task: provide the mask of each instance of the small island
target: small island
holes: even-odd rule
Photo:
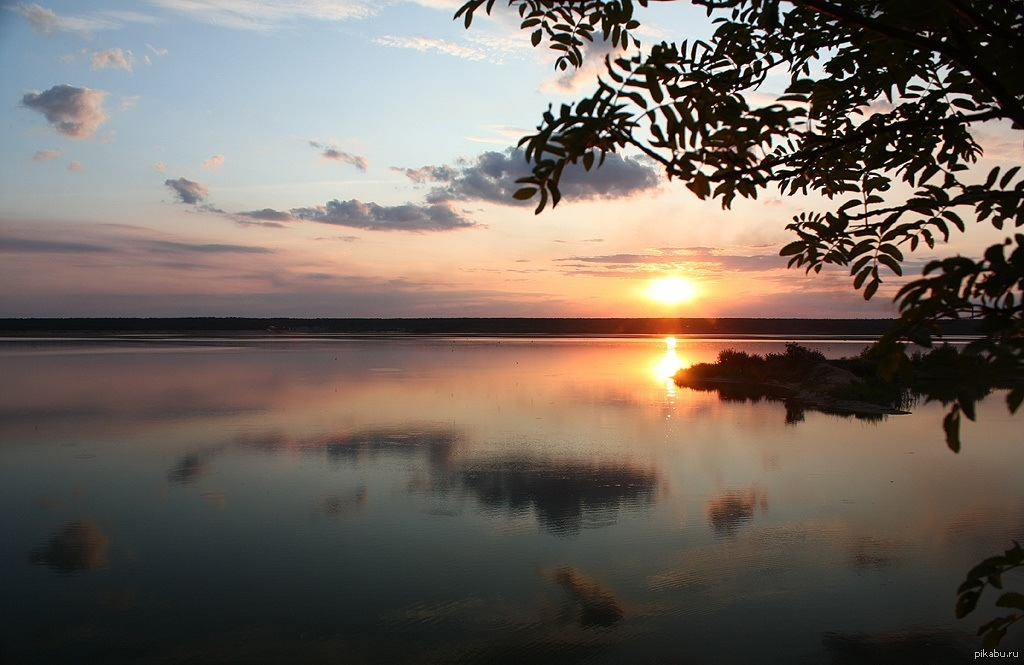
[[[957,377],[963,377],[965,372],[977,371],[981,359],[974,355],[961,353],[954,347],[945,345],[924,353],[914,353],[900,370],[887,379],[881,370],[884,360],[872,347],[857,357],[828,360],[822,353],[791,342],[784,353],[771,353],[763,356],[730,349],[722,351],[716,363],[700,363],[681,370],[673,377],[677,386],[716,392],[725,401],[780,401],[786,403],[787,422],[800,422],[808,410],[869,420],[877,420],[889,415],[908,414],[910,408],[923,397],[945,402],[952,399]]]

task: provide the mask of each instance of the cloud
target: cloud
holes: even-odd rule
[[[345,162],[351,164],[361,171],[365,171],[368,166],[367,160],[361,156],[348,153],[332,148],[327,148],[321,153],[324,158],[337,161]]]
[[[264,247],[243,245],[211,243],[203,244],[168,241],[151,241],[152,251],[163,252],[174,252],[201,253],[205,254],[212,253],[268,254],[275,251]]]
[[[148,51],[155,57],[160,57],[165,56],[169,53],[168,49],[164,48],[159,49],[148,43],[146,45]],[[149,54],[145,54],[143,58],[146,65],[152,65],[152,60]]]
[[[34,92],[25,94],[20,105],[42,113],[58,133],[74,139],[82,139],[92,136],[101,124],[109,119],[102,107],[107,92],[93,90],[84,87],[80,88],[62,83],[43,92]]]
[[[582,264],[574,267],[582,270],[581,274],[617,276],[630,272],[637,273],[660,272],[682,268],[703,270],[707,272],[757,272],[779,270],[786,268],[786,262],[773,251],[766,254],[732,254],[721,248],[697,247],[676,248],[668,247],[651,250],[647,253],[623,253],[587,256],[572,256],[555,260],[560,262]]]
[[[535,202],[514,200],[513,193],[521,187],[515,181],[531,172],[521,149],[511,148],[503,152],[488,151],[472,159],[461,159],[454,165],[426,166],[416,169],[393,168],[418,184],[439,183],[427,193],[427,203],[480,200],[509,205],[535,205]],[[560,184],[564,200],[571,201],[626,198],[656,188],[660,182],[658,170],[641,160],[609,153],[602,166],[593,168],[589,173],[580,165],[570,165],[565,169]]]
[[[133,53],[129,50],[123,50],[119,48],[113,48],[101,51],[97,50],[92,52],[91,57],[91,66],[93,70],[105,69],[109,68],[114,69],[122,69],[131,72],[135,59]]]
[[[235,217],[275,222],[303,220],[370,230],[419,232],[446,231],[479,226],[462,216],[446,205],[439,204],[422,206],[411,204],[392,206],[382,206],[373,202],[365,203],[354,199],[349,201],[332,200],[321,206],[294,208],[287,212],[273,210],[268,208],[248,213],[237,213]]]
[[[435,52],[460,58],[477,61],[489,60],[490,55],[486,49],[475,46],[460,44],[443,39],[418,36],[404,36],[386,35],[372,40],[375,44],[386,47],[403,48],[424,52]]]
[[[427,53],[435,53],[475,61],[484,61],[500,65],[510,60],[525,60],[535,56],[535,51],[531,47],[529,34],[519,28],[520,19],[511,13],[497,12],[480,17],[479,23],[474,25],[474,30],[461,32],[457,41],[420,35],[401,35],[389,34],[372,39],[373,43],[383,47],[409,49]],[[449,3],[411,0],[416,3],[438,9],[450,8],[454,12],[459,3],[453,6]]]
[[[52,10],[46,9],[37,4],[27,5],[20,2],[16,9],[28,23],[33,30],[43,34],[49,34],[62,28],[59,27],[61,20]]]
[[[198,182],[182,177],[183,178],[165,180],[164,184],[169,188],[179,201],[186,204],[197,205],[208,197],[209,191],[206,186]]]
[[[598,76],[606,72],[605,57],[615,53],[619,51],[607,40],[584,44],[584,61],[582,66],[578,68],[570,68],[557,76],[543,82],[539,87],[540,92],[551,94],[576,95],[596,88]]]
[[[63,16],[37,4],[26,4],[20,1],[17,6],[8,8],[19,13],[33,30],[42,34],[51,34],[55,32],[77,32],[87,36],[94,30],[118,29],[128,23],[154,23],[157,19],[151,16],[137,12],[112,10],[96,12],[83,16]]]
[[[523,128],[510,125],[490,125],[485,128],[493,134],[493,136],[467,136],[466,138],[471,141],[483,143],[494,143],[506,146],[512,143],[516,143],[525,136],[531,133],[530,130]]]
[[[424,206],[409,204],[394,206],[382,206],[373,202],[365,203],[354,199],[348,201],[332,200],[321,206],[294,208],[288,211],[281,211],[269,208],[253,211],[236,213],[230,216],[243,224],[254,223],[266,225],[280,225],[279,222],[298,221],[309,221],[370,230],[419,232],[446,231],[479,226],[475,223],[463,217],[446,205],[437,204]]]
[[[224,163],[225,159],[224,155],[214,155],[202,163],[201,168],[209,170],[215,170],[221,167]]]
[[[463,0],[410,0],[415,4],[435,9],[444,10],[456,10],[463,4]]]
[[[114,251],[111,247],[81,242],[48,240],[31,238],[25,238],[14,236],[0,235],[0,253],[85,253],[109,252]]]
[[[237,213],[238,215],[256,220],[269,221],[292,221],[295,219],[289,212],[279,211],[269,208],[265,208],[260,210]]]
[[[368,0],[267,0],[244,2],[237,0],[151,0],[152,4],[185,14],[198,21],[232,29],[258,31],[269,31],[283,24],[304,20],[341,21],[362,18],[372,15],[378,5]]]
[[[158,161],[153,164],[152,168],[159,172],[166,172],[166,165],[163,161]]]
[[[32,156],[32,160],[39,163],[47,163],[61,156],[64,152],[63,147],[58,149],[38,151]]]
[[[83,170],[83,166],[80,162],[76,161],[71,161],[68,165],[67,169],[74,172]]]
[[[392,167],[392,170],[402,173],[408,177],[411,181],[417,184],[454,180],[459,177],[460,172],[456,167],[445,165],[439,166],[426,166],[415,169]]]
[[[140,98],[140,95],[123,96],[119,107],[121,111],[127,111],[134,110],[136,107]]]
[[[368,161],[365,157],[342,151],[334,146],[326,146],[315,140],[308,141],[310,146],[321,150],[321,156],[326,159],[336,161],[347,163],[362,171],[366,171],[369,165]]]
[[[188,261],[202,261],[201,256],[238,255],[240,260],[246,255],[264,255],[277,254],[278,250],[266,247],[240,244],[197,242],[169,238],[148,229],[117,224],[105,224],[80,227],[40,229],[36,228],[14,229],[6,233],[0,231],[0,254],[78,254],[84,256],[98,256],[104,254],[117,254],[123,258],[136,257],[152,267],[155,257],[161,261],[160,265],[176,265]],[[165,263],[169,258],[174,264]],[[62,238],[55,241],[52,237]]]

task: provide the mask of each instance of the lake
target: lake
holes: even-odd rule
[[[153,338],[0,340],[0,590],[0,663],[951,663],[973,661],[977,627],[994,614],[991,590],[965,621],[954,618],[955,589],[973,565],[1024,538],[1024,455],[1021,420],[1010,417],[999,394],[979,405],[979,423],[966,423],[959,455],[944,446],[941,405],[917,404],[911,414],[870,421],[811,412],[791,423],[782,402],[723,400],[716,393],[677,388],[669,378],[681,366],[714,359],[720,350],[783,351],[783,341],[767,339],[559,338]],[[859,353],[864,340],[805,340],[832,358]],[[999,648],[1022,650],[1024,630],[1017,626]],[[1024,574],[1006,582],[1024,591]]]

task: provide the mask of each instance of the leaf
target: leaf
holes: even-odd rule
[[[878,261],[888,267],[897,275],[902,275],[902,270],[900,265],[895,259],[888,255],[880,254],[878,257]]]
[[[806,245],[805,241],[793,241],[782,248],[779,253],[780,256],[787,256],[801,253]]]
[[[946,441],[947,445],[954,453],[958,453],[961,447],[960,434],[960,415],[959,406],[954,406],[952,410],[943,418],[943,427],[946,437]]]
[[[518,190],[513,194],[513,198],[517,200],[527,200],[533,197],[537,192],[539,188],[533,187],[526,187]]]
[[[1024,594],[1013,592],[1006,592],[996,600],[995,605],[999,607],[1013,608],[1017,609],[1024,610]]]
[[[1006,172],[1000,180],[1000,187],[1005,188],[1011,182],[1013,178],[1021,168],[1020,166],[1014,166]]]
[[[980,597],[980,591],[973,591],[961,594],[956,603],[955,614],[958,619],[964,618],[974,610]]]
[[[877,279],[872,279],[867,285],[864,291],[863,296],[865,300],[870,300],[875,294],[881,282]]]
[[[1010,391],[1006,398],[1008,410],[1009,410],[1011,414],[1014,414],[1024,401],[1024,387],[1019,387]]]
[[[710,184],[707,177],[703,173],[698,171],[693,176],[690,182],[686,186],[698,196],[698,198],[703,199],[707,198],[711,193]]]
[[[1005,617],[1001,617],[991,621],[979,628],[979,635],[984,635],[983,640],[983,645],[986,650],[994,650],[999,644],[1002,638],[1005,636],[1006,628],[1010,621]]]

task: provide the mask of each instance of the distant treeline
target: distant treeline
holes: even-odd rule
[[[894,322],[886,319],[656,318],[338,318],[326,319],[206,317],[190,318],[40,318],[0,319],[0,333],[11,335],[31,334],[203,333],[359,334],[456,335],[711,335],[857,335],[872,336],[884,334]],[[977,322],[969,320],[949,321],[945,334],[973,334],[978,332]]]

